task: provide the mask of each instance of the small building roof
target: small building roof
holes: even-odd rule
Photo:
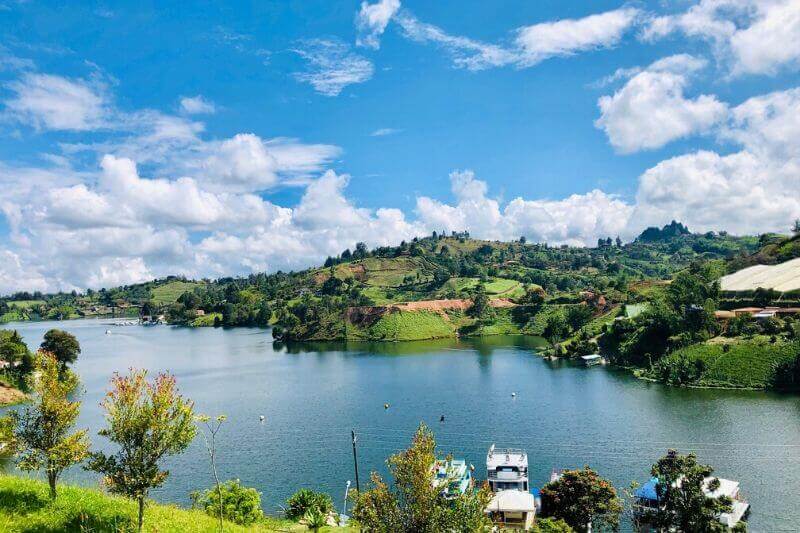
[[[536,504],[534,496],[530,492],[526,492],[517,490],[504,490],[494,493],[492,500],[487,508],[487,512],[535,512],[536,508]]]
[[[715,318],[719,319],[734,318],[736,315],[736,313],[732,311],[720,310],[718,310],[714,312]]]
[[[740,308],[737,308],[733,310],[734,313],[738,313],[743,312],[754,313],[759,312],[763,309],[759,307],[744,307]]]

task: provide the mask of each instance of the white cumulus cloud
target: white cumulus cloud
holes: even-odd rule
[[[659,60],[640,72],[633,74],[623,87],[612,95],[599,97],[598,104],[601,115],[594,124],[606,133],[611,144],[621,153],[630,153],[638,150],[659,148],[669,142],[695,133],[707,131],[726,117],[728,106],[712,95],[700,95],[694,98],[687,98],[684,93],[688,86],[690,75],[704,66],[706,62],[687,55],[678,55]]]

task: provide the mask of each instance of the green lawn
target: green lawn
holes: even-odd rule
[[[46,483],[36,480],[0,474],[0,531],[11,533],[90,532],[135,532],[136,504],[131,500],[105,494],[98,490],[64,485],[59,486],[59,495],[55,502],[50,501]],[[183,509],[173,505],[166,505],[150,502],[145,509],[145,531],[155,533],[218,532],[218,521],[201,511]],[[228,522],[224,525],[224,532],[294,532],[309,531],[304,525],[281,519],[266,518],[255,525],[244,527]],[[321,531],[330,532],[352,533],[356,529],[327,527]]]
[[[195,288],[204,284],[196,282],[172,281],[152,289],[151,294],[152,301],[157,305],[162,305],[174,303],[184,292],[193,290]]]

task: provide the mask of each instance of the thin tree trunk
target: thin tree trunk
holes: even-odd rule
[[[50,491],[50,496],[52,500],[55,500],[57,495],[56,488],[56,484],[57,478],[56,473],[52,471],[48,471],[47,475]]]
[[[141,533],[143,529],[144,504],[144,496],[140,496],[138,499],[138,532]]]

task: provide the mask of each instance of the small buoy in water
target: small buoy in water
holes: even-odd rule
[[[262,424],[265,420],[265,416],[264,415],[260,415],[259,419]]]
[[[445,415],[442,414],[440,417],[440,422],[444,422],[445,420]]]
[[[387,411],[390,406],[390,404],[389,403],[385,403],[384,405],[384,409],[387,409]]]
[[[511,394],[512,398],[515,398],[516,396],[516,392],[512,392]]]

